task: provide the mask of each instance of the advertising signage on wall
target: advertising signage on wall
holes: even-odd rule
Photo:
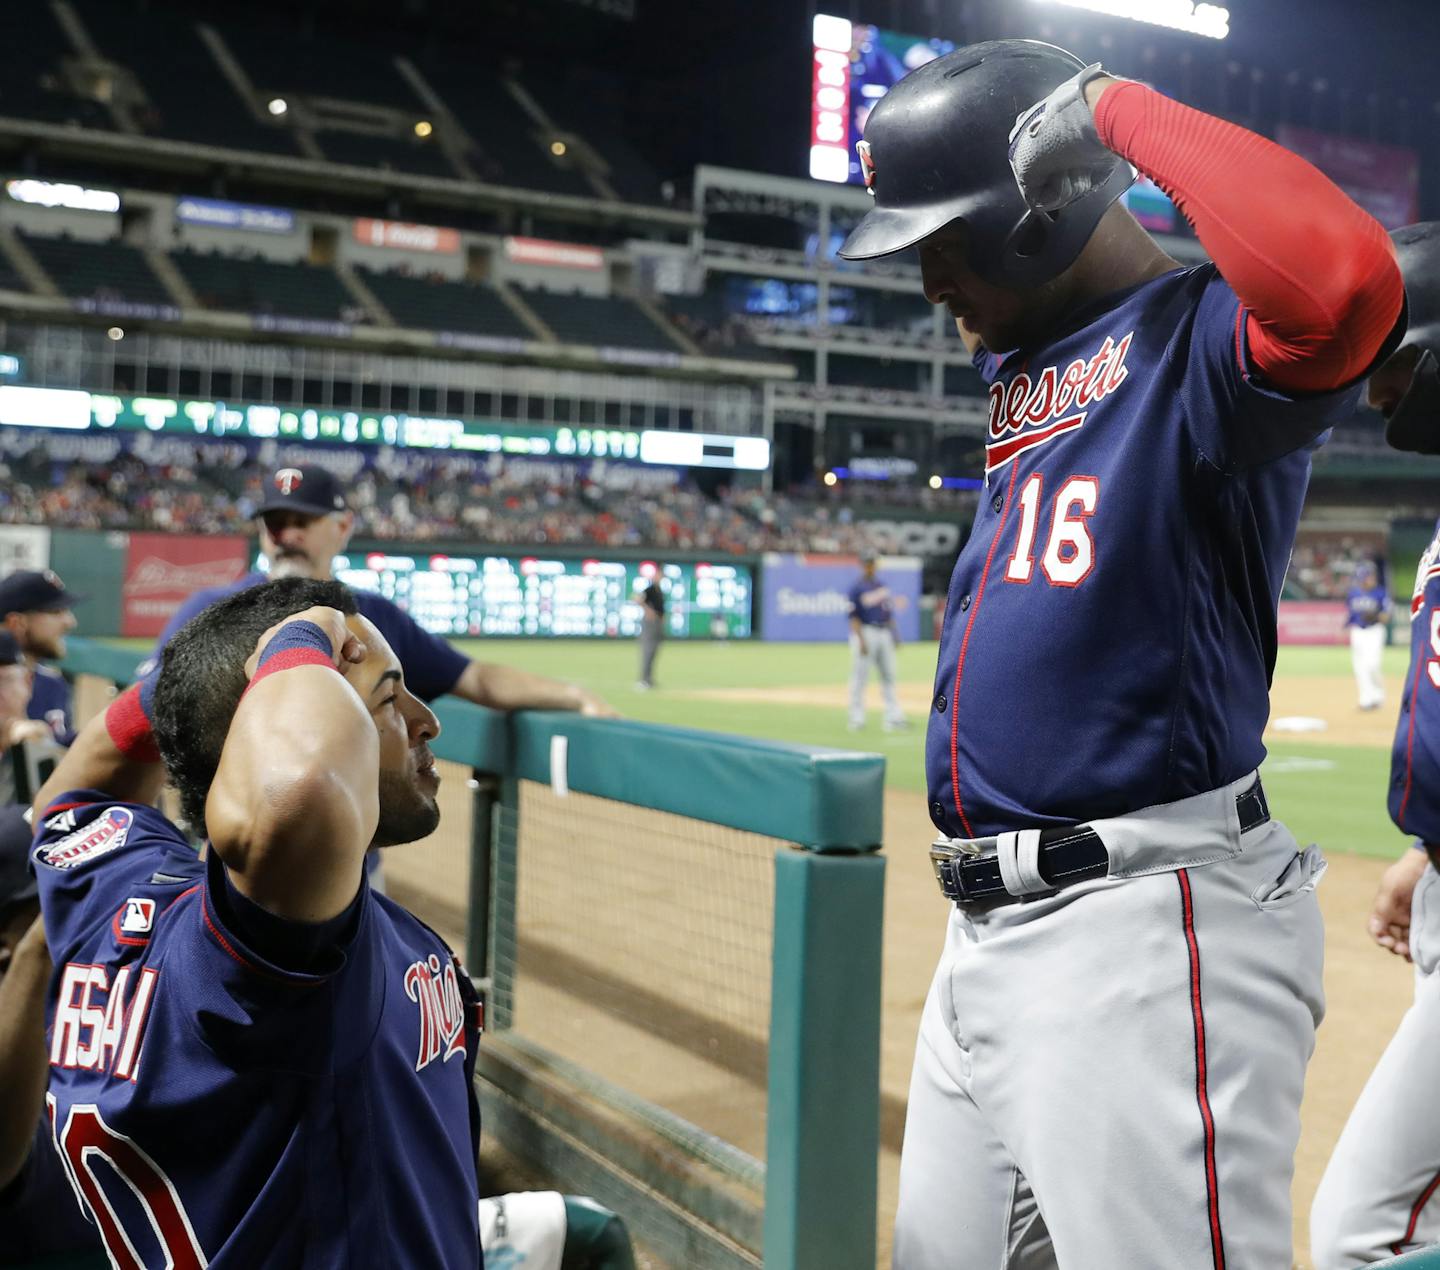
[[[183,197],[176,202],[176,219],[187,224],[264,233],[289,234],[296,229],[296,217],[294,212],[287,209],[197,197]]]
[[[770,463],[770,443],[763,438],[699,433],[499,424],[484,420],[389,413],[381,414],[160,397],[107,395],[77,390],[0,385],[0,425],[83,431],[114,430],[342,445],[359,444],[553,458],[605,458],[664,466],[701,466],[763,471]]]
[[[456,254],[461,248],[460,233],[454,229],[368,218],[357,218],[353,225],[353,237],[359,243],[368,246],[443,254]]]

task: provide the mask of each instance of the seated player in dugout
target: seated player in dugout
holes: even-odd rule
[[[355,513],[347,507],[341,481],[323,467],[305,465],[280,469],[266,478],[264,496],[255,511],[261,548],[270,572],[255,571],[226,586],[205,589],[189,597],[167,623],[142,674],[154,665],[165,645],[189,619],[223,596],[282,577],[302,577],[320,581],[331,580],[333,558],[345,551],[355,527]],[[614,717],[615,711],[600,698],[580,685],[558,681],[511,666],[470,659],[439,637],[426,631],[398,606],[376,593],[354,591],[359,612],[379,629],[402,665],[409,691],[426,703],[447,693],[496,710],[527,709],[573,711],[589,716]]]
[[[1342,1132],[1315,1195],[1310,1216],[1311,1254],[1315,1270],[1345,1270],[1440,1243],[1440,1110],[1428,1095],[1440,1043],[1440,842],[1440,523],[1420,559],[1408,605],[1412,647],[1392,750],[1386,807],[1395,826],[1415,843],[1383,876],[1368,921],[1369,934],[1380,947],[1415,964],[1414,999],[1366,1084]],[[1440,225],[1434,222],[1399,229],[1392,234],[1406,284],[1410,323],[1403,345],[1370,379],[1369,400],[1386,418],[1386,443],[1403,453],[1440,454]]]
[[[1405,330],[1403,285],[1385,229],[1307,162],[1259,136],[1036,41],[992,41],[941,56],[899,82],[869,115],[860,151],[874,205],[839,252],[861,260],[917,248],[926,298],[950,310],[990,392],[984,492],[949,587],[925,754],[935,873],[949,907],[946,940],[921,1019],[903,1143],[894,1247],[896,1270],[1020,1267],[1275,1270],[1292,1264],[1291,1187],[1304,1076],[1323,1008],[1323,928],[1315,890],[1325,861],[1271,817],[1258,776],[1277,644],[1276,610],[1315,450],[1330,427],[1354,416],[1364,378],[1393,352]],[[1211,261],[1188,269],[1166,255],[1118,201],[1138,168],[1186,215]]]
[[[49,1126],[76,1193],[117,1265],[472,1268],[480,1264],[476,1162],[479,1122],[471,1084],[479,1031],[472,985],[442,939],[368,884],[362,862],[369,851],[419,840],[437,827],[439,776],[428,744],[440,731],[432,711],[408,689],[397,657],[342,584],[294,578],[242,591],[211,606],[174,636],[157,675],[127,690],[82,732],[36,800],[33,860],[54,974],[46,1006]],[[190,829],[210,844],[202,860],[179,829],[151,804],[167,773]]]

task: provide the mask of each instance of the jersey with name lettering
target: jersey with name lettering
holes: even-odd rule
[[[864,625],[888,626],[893,618],[893,609],[890,589],[886,583],[878,578],[866,578],[862,576],[852,586],[849,592],[850,617],[857,619]]]
[[[1440,520],[1434,537],[1421,558],[1410,603],[1411,659],[1394,739],[1388,809],[1395,826],[1425,842],[1440,845]]]
[[[57,742],[64,746],[72,745],[76,734],[72,719],[72,693],[69,685],[59,671],[42,664],[35,667],[31,696],[27,709],[27,718],[44,722],[49,726]]]
[[[470,985],[443,942],[419,921],[363,884],[348,933],[312,973],[298,973],[266,961],[226,920],[224,871],[213,850],[203,864],[160,811],[81,790],[62,797],[46,814],[32,851],[55,972],[47,1005],[48,1103],[53,1135],[71,1179],[117,1266],[423,1270],[472,1270],[479,1265],[476,1153],[479,1120],[470,1086],[477,1038]]]
[[[1347,626],[1364,628],[1374,625],[1382,619],[1388,606],[1388,597],[1384,587],[1377,585],[1369,588],[1351,587],[1347,593]]]
[[[1021,828],[1076,824],[1183,798],[1232,782],[1259,765],[1276,647],[1276,608],[1310,472],[1310,452],[1329,427],[1355,411],[1359,387],[1295,399],[1264,385],[1247,370],[1244,309],[1212,264],[1168,273],[1075,310],[1046,345],[1000,358],[984,352],[975,361],[990,390],[985,482],[971,534],[957,561],[949,587],[926,747],[930,815],[946,835],[973,838]]]

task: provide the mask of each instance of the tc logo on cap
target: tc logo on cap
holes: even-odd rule
[[[52,570],[47,568],[41,572],[44,580],[58,590],[63,590],[64,586],[62,581],[56,573]]]
[[[286,468],[277,472],[273,481],[283,495],[288,496],[294,493],[301,485],[303,478],[301,470],[293,468]]]
[[[866,141],[862,140],[856,143],[856,152],[860,159],[866,190],[873,198],[875,195],[874,184],[876,176],[876,171],[871,152],[870,144]]]

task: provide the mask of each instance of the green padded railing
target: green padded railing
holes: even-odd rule
[[[439,758],[470,767],[475,778],[467,939],[467,966],[490,990],[492,1020],[504,1025],[514,985],[491,973],[496,931],[514,930],[514,887],[497,884],[499,855],[514,848],[515,834],[496,834],[499,818],[519,816],[518,781],[551,782],[555,738],[565,737],[565,782],[570,790],[784,840],[800,846],[776,854],[762,1247],[737,1247],[732,1229],[716,1242],[721,1251],[705,1265],[763,1265],[771,1270],[872,1270],[875,1262],[879,1097],[880,980],[884,861],[876,852],[882,841],[884,759],[879,756],[805,747],[631,721],[593,720],[570,714],[524,712],[507,716],[446,697],[434,706],[444,729],[432,747]],[[62,669],[128,684],[140,659],[135,653],[73,637]],[[594,1189],[604,1185],[591,1159],[576,1173]],[[652,1178],[635,1189],[611,1194],[643,1204]],[[545,1157],[558,1163],[592,1154],[582,1148]],[[688,1127],[676,1119],[670,1137],[679,1142]],[[541,1060],[545,1074],[563,1066]],[[513,1126],[499,1105],[496,1120]]]

